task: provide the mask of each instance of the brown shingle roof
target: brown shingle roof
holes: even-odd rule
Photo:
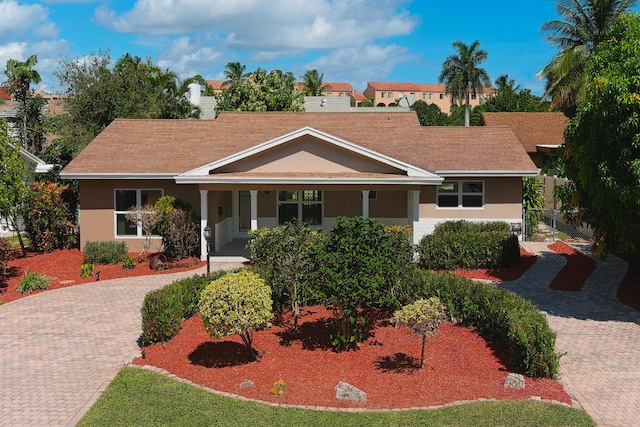
[[[372,88],[377,91],[398,91],[415,92],[419,92],[420,90],[419,86],[413,83],[403,82],[368,82],[368,85]]]
[[[564,131],[568,123],[567,117],[560,112],[486,112],[482,114],[482,122],[487,126],[509,126],[528,153],[536,153],[536,145],[561,145],[564,140]]]
[[[356,113],[333,113],[223,112],[216,120],[146,120],[116,119],[63,170],[66,174],[180,174],[308,126],[366,148],[431,172],[442,170],[512,171],[531,170],[535,171],[535,167],[509,128],[477,127],[473,128],[453,127],[431,128],[420,126],[416,114],[412,112]]]

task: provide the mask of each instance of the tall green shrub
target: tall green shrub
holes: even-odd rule
[[[405,245],[402,240],[387,232],[381,223],[375,220],[361,217],[348,218],[342,217],[336,219],[333,228],[327,237],[318,262],[320,290],[336,314],[335,324],[336,332],[331,339],[336,349],[353,349],[362,341],[365,325],[365,319],[359,311],[363,308],[373,305],[398,306],[396,295],[404,277],[411,274],[413,253],[410,245]]]
[[[67,218],[69,213],[68,206],[61,195],[67,190],[69,186],[62,186],[56,183],[34,182],[30,186],[24,205],[22,215],[26,231],[29,236],[31,248],[38,252],[46,252],[58,249],[66,248],[73,244],[67,231],[71,225]]]
[[[238,333],[249,352],[258,360],[260,355],[253,349],[253,332],[262,328],[270,326],[269,321],[272,317],[272,308],[271,291],[262,278],[255,273],[248,270],[244,270],[227,274],[209,284],[203,291],[198,305],[203,321],[205,329],[215,339],[224,337]]]
[[[179,199],[172,196],[164,196],[156,201],[154,208],[157,213],[157,220],[156,227],[162,238],[163,249],[167,255],[181,259],[187,258],[196,251],[200,242],[200,235],[198,222],[189,204]]]
[[[287,306],[291,307],[294,317],[294,328],[297,328],[297,321],[301,304],[305,303],[313,289],[315,273],[317,269],[317,258],[313,255],[322,241],[323,236],[320,232],[312,231],[308,225],[296,221],[273,229],[262,229],[249,233],[249,247],[251,251],[254,268],[266,282],[271,289],[275,309],[281,311]]]

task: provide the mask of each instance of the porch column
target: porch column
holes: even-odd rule
[[[420,219],[419,206],[420,208],[420,190],[413,190],[410,195],[411,195],[412,206],[411,207],[412,230],[413,240],[413,244],[418,244],[421,237],[419,234],[418,226]]]
[[[361,190],[362,198],[362,214],[363,218],[369,218],[369,196],[370,190]]]
[[[200,214],[201,218],[201,222],[200,226],[201,232],[201,260],[204,261],[207,259],[207,242],[204,236],[204,230],[208,223],[208,190],[200,190],[200,202],[201,210]]]
[[[250,190],[251,206],[251,230],[257,230],[258,228],[258,224],[257,203],[257,195],[258,191],[256,190]]]

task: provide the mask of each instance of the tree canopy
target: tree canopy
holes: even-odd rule
[[[554,58],[537,74],[547,80],[545,96],[550,98],[554,107],[561,108],[572,117],[579,102],[586,98],[586,86],[589,80],[589,75],[585,68],[590,56],[594,53],[601,42],[608,39],[611,27],[621,15],[630,10],[638,4],[638,0],[556,0],[556,9],[561,19],[544,23],[541,28],[541,32],[546,35],[549,42],[560,49]]]
[[[246,78],[226,85],[221,92],[214,95],[217,101],[216,116],[222,111],[304,111],[303,98],[303,93],[295,87],[295,79],[292,73],[279,70],[268,71],[258,68],[257,70],[246,74]]]
[[[621,17],[609,30],[609,37],[599,44],[590,60],[586,70],[592,78],[586,88],[585,101],[580,105],[565,134],[565,143],[560,154],[560,170],[572,181],[560,194],[566,216],[576,225],[587,223],[593,227],[596,253],[601,254],[611,251],[638,251],[640,238],[640,79],[640,15],[634,14]]]
[[[549,110],[549,102],[543,102],[542,98],[532,94],[530,89],[520,89],[520,85],[516,85],[515,80],[509,78],[508,74],[499,76],[495,81],[495,91],[494,95],[484,102],[480,107],[482,111],[491,112],[541,112]]]
[[[109,52],[101,51],[87,57],[82,60],[62,59],[55,73],[61,86],[65,88],[65,105],[69,115],[60,119],[59,139],[55,141],[50,153],[58,163],[64,165],[116,118],[199,118],[199,109],[190,104],[184,95],[188,91],[187,87],[190,82],[199,80],[192,78],[181,81],[174,72],[156,66],[148,58],[145,62],[139,57],[127,53],[113,64]]]
[[[480,48],[480,42],[476,40],[471,45],[467,45],[460,41],[453,42],[453,46],[457,53],[448,56],[445,60],[439,78],[439,83],[445,84],[446,93],[451,96],[452,101],[457,101],[464,102],[465,108],[465,126],[469,126],[470,122],[470,95],[483,94],[483,88],[490,85],[490,80],[485,69],[477,67],[487,59],[488,53],[484,50]]]

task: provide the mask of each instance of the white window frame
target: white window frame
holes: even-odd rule
[[[457,196],[458,198],[458,203],[456,207],[441,207],[439,202],[440,194],[440,186],[436,188],[436,209],[453,209],[476,210],[483,210],[485,207],[486,183],[482,180],[446,180],[440,185],[453,184],[458,184]],[[481,194],[482,200],[481,206],[464,206],[463,204],[464,196],[477,196]],[[482,184],[482,193],[468,192],[464,192],[464,185],[469,183],[478,183]],[[455,193],[444,193],[447,195],[452,195]]]
[[[136,225],[136,235],[118,235],[118,214],[125,214],[129,211],[121,211],[117,210],[117,191],[136,191],[136,207],[141,207],[142,191],[160,191],[160,197],[164,197],[164,190],[161,188],[116,188],[113,193],[114,207],[114,237],[120,239],[136,239],[145,237],[144,232],[139,224]],[[153,233],[151,237],[159,238],[160,236]]]

